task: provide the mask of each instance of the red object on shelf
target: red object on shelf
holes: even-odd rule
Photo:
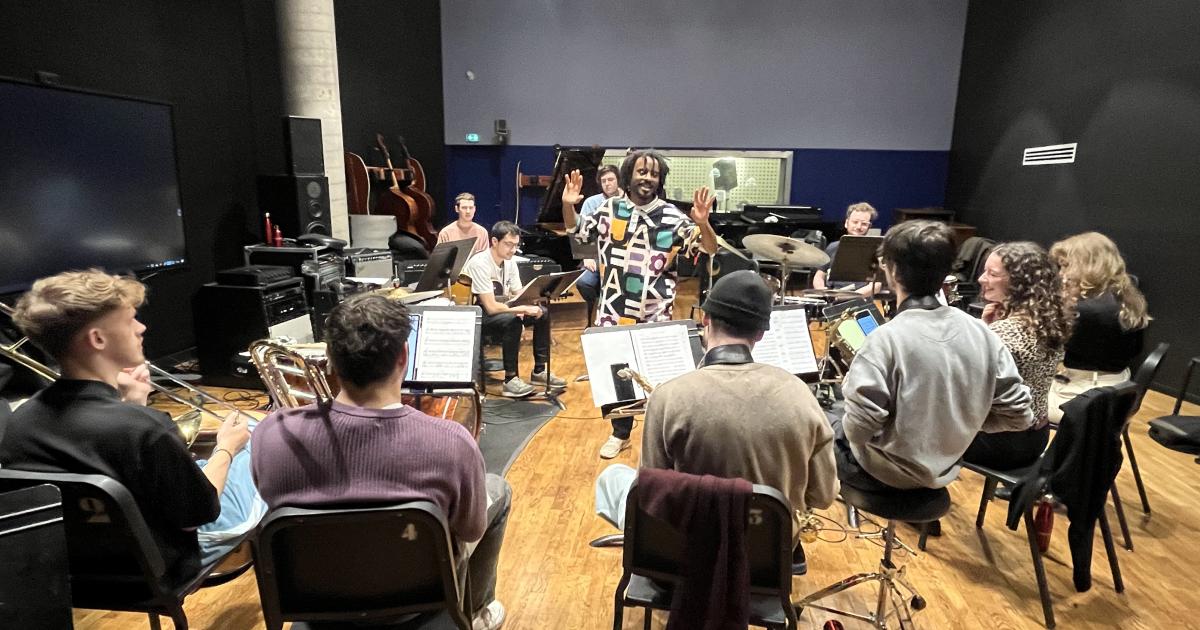
[[[274,241],[274,231],[269,212],[264,214],[264,231],[263,242],[267,245],[272,245]]]
[[[274,226],[274,230],[273,245],[276,247],[282,247],[284,243],[283,242],[283,235],[278,225]]]
[[[1051,502],[1043,500],[1037,503],[1034,519],[1034,524],[1037,535],[1037,541],[1040,552],[1044,554],[1048,551],[1050,544],[1054,517],[1053,506]]]

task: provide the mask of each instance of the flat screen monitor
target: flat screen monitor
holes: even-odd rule
[[[24,290],[36,279],[66,270],[96,267],[115,273],[152,271],[183,266],[186,256],[171,106],[164,103],[57,88],[0,78],[0,266],[0,294]]]

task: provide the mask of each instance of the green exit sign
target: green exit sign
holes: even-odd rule
[[[466,133],[465,138],[466,142],[471,143],[478,143],[480,139],[479,134],[475,133]]]

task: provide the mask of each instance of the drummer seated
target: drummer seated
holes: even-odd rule
[[[957,477],[962,456],[978,432],[1022,431],[1033,425],[1030,388],[1023,384],[1012,355],[1002,341],[980,321],[955,308],[942,305],[936,297],[956,253],[952,232],[943,222],[909,221],[893,227],[882,244],[883,266],[889,286],[895,290],[899,314],[867,336],[848,369],[843,384],[844,416],[832,422],[840,483],[868,492],[944,487]]]
[[[456,543],[460,567],[470,571],[474,628],[498,628],[504,619],[503,607],[495,598],[496,567],[511,502],[511,486],[502,478],[485,472],[484,459],[468,429],[455,422],[430,416],[402,402],[401,391],[409,357],[407,340],[411,325],[405,305],[378,295],[361,294],[342,302],[329,313],[325,332],[330,365],[342,388],[331,403],[279,410],[266,417],[256,430],[253,471],[263,497],[271,508],[286,506],[309,508],[359,507],[426,500],[438,505],[446,515],[450,533]]]
[[[130,491],[163,557],[171,582],[181,583],[227,554],[259,521],[266,510],[251,481],[247,418],[236,413],[228,414],[218,431],[214,451],[208,460],[194,463],[180,432],[168,414],[146,407],[151,388],[142,348],[144,326],[136,317],[136,310],[145,300],[145,286],[136,280],[91,270],[65,273],[39,280],[17,303],[13,321],[30,339],[53,356],[61,367],[61,377],[20,406],[6,422],[0,419],[0,467],[29,471],[104,475],[121,483]]]
[[[840,241],[835,241],[827,246],[825,251],[829,258],[829,262],[816,270],[813,275],[813,288],[821,290],[839,290],[852,291],[865,296],[872,296],[879,292],[882,288],[880,283],[850,282],[831,281],[828,276],[840,246]],[[867,202],[858,202],[847,207],[844,225],[847,235],[856,236],[865,236],[869,232],[874,221],[878,215],[877,210]]]

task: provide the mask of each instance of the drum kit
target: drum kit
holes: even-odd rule
[[[859,320],[869,317],[874,321],[878,316],[878,311],[869,299],[853,291],[813,289],[805,290],[799,296],[786,295],[790,274],[795,270],[820,268],[830,263],[830,258],[824,251],[804,241],[772,234],[754,234],[743,238],[743,245],[758,258],[777,263],[780,269],[779,278],[763,273],[764,280],[774,292],[778,304],[801,304],[812,322],[820,326],[825,345],[819,371],[822,376],[821,385],[827,386],[839,382],[864,337]],[[825,375],[830,367],[835,375],[827,380]]]

